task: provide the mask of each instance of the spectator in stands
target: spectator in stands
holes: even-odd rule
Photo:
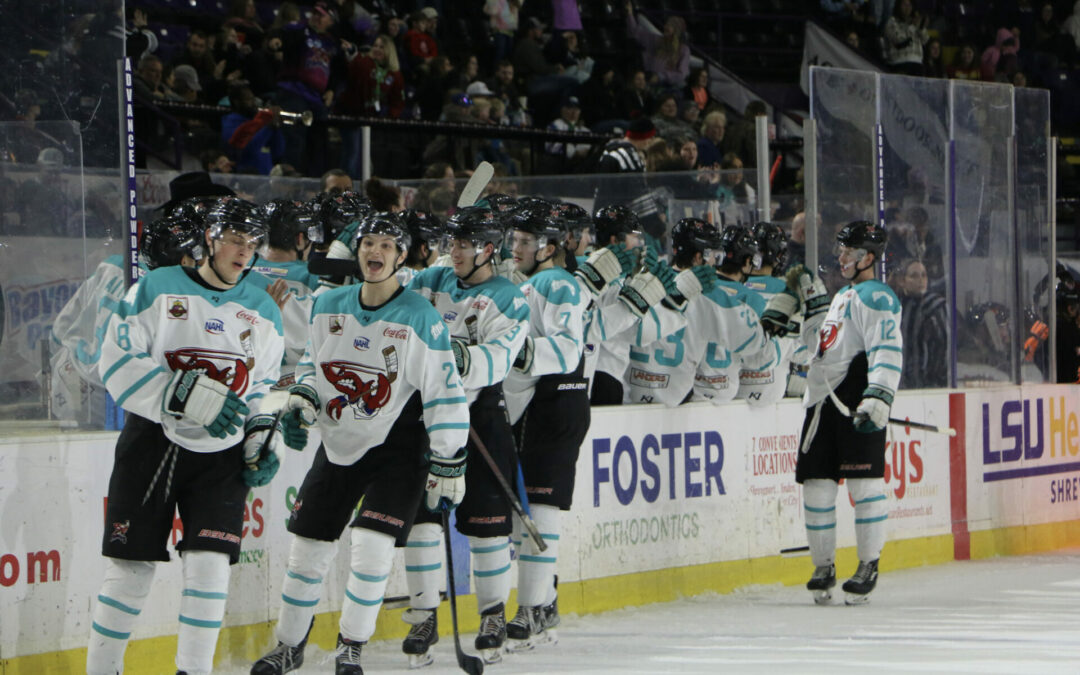
[[[757,148],[756,137],[756,121],[759,116],[768,116],[768,107],[762,100],[753,100],[746,105],[742,117],[734,122],[724,136],[724,147],[739,156],[745,162],[745,166],[751,168],[756,167]]]
[[[651,118],[659,136],[666,138],[680,136],[693,133],[693,128],[680,119],[677,97],[674,93],[665,93],[658,98],[655,113]]]
[[[621,107],[627,119],[634,120],[646,116],[653,108],[653,102],[648,87],[647,78],[644,70],[637,69],[632,71],[627,79],[628,84],[621,97]]]
[[[501,100],[506,107],[506,114],[512,126],[529,126],[528,118],[521,102],[523,98],[515,81],[514,65],[511,61],[504,59],[497,62],[493,77],[486,82],[491,93]]]
[[[685,86],[689,70],[689,48],[685,42],[686,28],[685,20],[678,16],[669,16],[664,24],[662,35],[657,35],[639,24],[636,18],[632,2],[628,0],[626,4],[627,25],[630,36],[642,46],[645,70],[649,72],[655,85],[660,88],[680,90]]]
[[[214,42],[212,52],[215,63],[214,79],[207,91],[206,100],[215,102],[224,96],[231,84],[240,80],[243,75],[243,63],[252,51],[251,46],[241,43],[236,29],[225,24]]]
[[[701,67],[697,67],[690,71],[686,86],[683,91],[683,98],[688,99],[693,101],[700,112],[704,112],[709,104],[713,100],[710,95],[708,90],[709,82],[709,74],[707,68]]]
[[[578,5],[578,0],[551,0],[552,22],[553,28],[557,31],[574,31],[579,32],[583,30],[583,26]]]
[[[868,0],[819,0],[825,21],[835,28],[841,29],[845,28],[855,21],[857,14],[864,11]]]
[[[595,64],[592,58],[588,57],[581,48],[577,33],[573,31],[556,32],[544,47],[544,54],[547,61],[562,65],[564,69],[563,74],[574,78],[581,83],[585,82],[590,76]]]
[[[196,29],[190,33],[183,53],[172,64],[174,68],[184,65],[191,66],[197,74],[200,81],[200,91],[203,84],[211,84],[215,79],[215,72],[216,66],[208,45],[208,36],[202,29]]]
[[[455,195],[455,177],[453,168],[448,162],[438,161],[428,164],[422,175],[423,180],[420,184],[415,195],[411,208],[429,212],[433,211],[431,204],[435,192],[440,190]]]
[[[1028,82],[1026,74],[1023,71],[1017,70],[1013,75],[1010,83],[1015,87],[1028,87]]]
[[[705,115],[701,129],[701,136],[697,141],[700,166],[709,167],[718,167],[721,163],[723,156],[729,151],[730,141],[725,142],[727,123],[726,115],[721,111],[715,110]]]
[[[265,35],[265,31],[259,21],[255,0],[233,0],[230,6],[229,16],[224,26],[235,29],[240,43],[248,46],[253,50],[260,47]]]
[[[454,68],[449,58],[443,54],[432,59],[418,86],[416,94],[416,100],[421,112],[421,120],[434,121],[439,119],[449,91],[452,85],[453,74]]]
[[[644,155],[645,157],[645,172],[652,173],[663,170],[663,167],[669,163],[675,156],[666,140],[657,136],[646,148]]]
[[[925,77],[942,78],[946,78],[946,70],[943,62],[941,41],[937,38],[932,38],[926,45],[923,67],[923,73]]]
[[[230,174],[234,172],[235,164],[224,151],[215,148],[204,151],[200,156],[200,162],[204,170],[209,173],[217,173]]]
[[[425,164],[441,161],[449,162],[455,170],[472,170],[476,164],[476,156],[480,148],[480,140],[476,138],[465,138],[454,135],[439,134],[423,149],[422,160]],[[475,124],[471,111],[472,99],[463,93],[451,95],[451,100],[444,106],[439,119],[448,123],[467,124]]]
[[[845,33],[844,42],[853,49],[861,52],[861,41],[858,32],[854,30],[850,30]]]
[[[165,96],[162,86],[163,64],[157,56],[147,53],[138,62],[138,66],[132,81],[135,96],[150,102],[164,98]]]
[[[282,31],[283,66],[275,96],[277,104],[285,111],[300,113],[310,110],[317,120],[324,121],[333,102],[335,88],[344,71],[344,58],[336,38],[329,32],[337,20],[331,8],[320,0],[315,6],[306,23],[287,24]],[[325,124],[314,124],[310,128],[302,125],[290,125],[284,129],[287,141],[286,160],[307,175],[321,175],[325,167],[327,152],[327,129]]]
[[[1061,31],[1073,39],[1073,52],[1080,52],[1080,0],[1074,2],[1072,14],[1065,19],[1061,26]]]
[[[350,191],[354,190],[352,178],[346,172],[341,169],[336,168],[326,171],[321,177],[321,192],[338,193],[345,191]]]
[[[927,31],[928,19],[915,11],[911,0],[897,0],[893,14],[886,23],[884,28],[885,46],[885,60],[894,71],[903,74],[918,76],[922,75],[923,65],[923,45],[930,39]]]
[[[478,80],[479,74],[479,58],[474,54],[468,53],[462,56],[456,69],[456,74],[452,81],[452,88],[459,89],[462,91],[466,91],[469,85]]]
[[[928,291],[929,286],[926,267],[919,259],[901,260],[889,283],[898,294],[902,307],[901,333],[904,347],[903,369],[900,386],[906,389],[944,387],[948,385],[949,354],[948,327],[948,310],[946,301],[940,294]]]
[[[348,115],[399,118],[405,107],[404,81],[393,41],[387,35],[379,35],[366,55],[357,55],[349,62],[345,87],[337,106],[338,111]],[[358,145],[350,151],[359,154]],[[355,175],[359,171],[348,171]]]
[[[185,103],[201,103],[200,94],[202,90],[199,78],[194,68],[189,65],[179,65],[173,69],[174,83],[174,90]]]
[[[365,196],[369,199],[374,210],[378,212],[392,212],[396,213],[404,209],[403,199],[400,189],[392,185],[385,183],[377,177],[373,177],[365,181],[363,188]]]
[[[1035,68],[1040,71],[1058,68],[1060,63],[1071,63],[1076,50],[1072,40],[1069,36],[1063,33],[1062,27],[1054,14],[1054,4],[1049,2],[1044,2],[1032,26],[1033,44],[1032,50],[1035,54]]]
[[[490,24],[494,45],[494,59],[496,63],[509,58],[513,52],[514,36],[518,29],[520,11],[522,4],[522,0],[486,0],[483,9],[484,13],[490,17]]]
[[[141,8],[132,8],[128,7],[127,11],[130,16],[130,23],[126,29],[125,35],[126,39],[125,52],[133,63],[138,63],[142,55],[155,52],[159,45],[156,33],[147,28],[148,22],[146,10]]]
[[[981,76],[983,80],[1009,82],[1014,74],[1019,70],[1020,66],[1018,56],[1019,46],[1019,38],[1010,30],[1006,28],[1001,28],[997,31],[995,44],[985,48],[981,58]]]
[[[900,260],[911,258],[920,260],[928,274],[931,284],[938,286],[944,277],[944,258],[943,249],[931,225],[927,210],[920,206],[914,206],[903,212],[903,222],[898,223],[890,234],[890,258]]]
[[[283,62],[282,42],[279,29],[272,28],[259,45],[242,62],[243,77],[259,98],[268,98],[272,96],[277,84],[277,76]],[[284,3],[279,11],[279,16],[286,11],[285,5],[290,5],[299,12],[292,3]]]
[[[681,159],[683,160],[688,170],[700,168],[698,161],[698,150],[695,136],[685,136],[678,140],[675,146]]]
[[[976,58],[976,54],[974,46],[966,43],[960,50],[954,58],[953,64],[949,66],[946,70],[948,77],[955,79],[972,80],[977,80],[981,79],[981,68]]]
[[[515,44],[513,62],[517,79],[525,83],[525,87],[534,109],[537,104],[534,97],[544,97],[557,96],[556,101],[560,99],[564,91],[575,88],[578,83],[575,78],[563,75],[565,69],[562,64],[552,63],[544,58],[542,43],[545,25],[534,17],[529,17],[525,23],[525,28]]]
[[[438,15],[437,10],[431,7],[426,7],[413,13],[409,18],[409,29],[404,36],[404,40],[407,50],[407,59],[413,72],[426,67],[434,57],[439,56],[438,44],[434,35],[437,27]]]
[[[544,144],[544,150],[551,160],[549,164],[551,174],[569,173],[574,171],[588,155],[591,149],[591,145],[587,143],[573,143],[561,141],[550,141]],[[589,128],[581,121],[581,104],[577,96],[569,95],[563,99],[560,109],[560,115],[548,125],[548,131],[567,132],[590,132]]]
[[[618,128],[620,134],[624,132],[629,123],[620,104],[621,89],[617,79],[615,67],[608,65],[597,65],[593,70],[589,80],[585,82],[581,90],[582,116],[589,121],[591,129],[597,133],[607,133]]]
[[[378,32],[378,22],[374,14],[355,0],[334,0],[334,5],[338,14],[337,32],[340,37],[356,45],[371,45]]]
[[[745,204],[753,204],[755,199],[755,190],[745,182],[744,164],[740,157],[733,152],[729,152],[722,157],[721,168],[723,172],[716,193],[718,199],[721,203],[721,208],[732,203]]]
[[[701,121],[700,116],[700,111],[694,101],[690,100],[681,100],[679,103],[679,118],[686,126],[685,130],[687,135],[696,138]]]
[[[260,110],[253,92],[249,87],[240,86],[233,89],[229,96],[231,111],[222,118],[221,129],[221,138],[225,146],[229,148],[231,158],[235,160],[237,172],[268,175],[270,171],[284,156],[286,139],[281,130],[280,108],[275,106],[268,109]]]

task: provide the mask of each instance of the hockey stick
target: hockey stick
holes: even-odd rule
[[[485,161],[481,161],[477,166],[461,193],[456,204],[457,208],[461,208],[474,205],[494,175],[494,166],[489,162]]]
[[[536,545],[540,552],[546,551],[547,547],[536,525],[515,495],[513,489],[498,467],[494,459],[480,438],[474,427],[470,425],[469,436],[488,465],[504,492],[513,510]]]
[[[949,427],[939,427],[935,425],[893,418],[889,418],[887,423],[897,426],[902,426],[925,431],[947,435],[951,437],[956,437],[956,429]],[[840,413],[846,417],[852,417],[852,412],[830,389],[829,397]]]
[[[805,553],[809,553],[809,546],[805,545],[803,546],[793,547],[789,548],[781,549],[780,554],[782,556],[794,556]]]
[[[462,649],[459,631],[456,600],[455,580],[453,566],[453,556],[449,520],[449,511],[445,509],[442,513],[442,523],[448,575],[447,591],[450,601],[450,608],[456,656],[458,665],[463,671],[472,675],[482,675],[484,667],[483,662],[479,657],[466,654]]]

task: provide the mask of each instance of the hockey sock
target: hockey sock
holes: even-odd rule
[[[336,542],[323,541],[294,535],[290,548],[288,565],[282,588],[282,601],[276,633],[277,640],[289,646],[296,647],[302,642],[309,629],[316,606],[320,599],[323,580],[329,568],[336,549]]]
[[[888,506],[884,488],[884,481],[880,478],[865,478],[863,479],[848,479],[847,484],[849,493],[855,503],[855,529],[858,557],[861,562],[870,562],[879,558],[885,539],[885,525],[888,515]]]
[[[518,560],[519,568],[518,601],[519,606],[540,606],[549,604],[555,599],[556,593],[554,581],[558,551],[561,512],[557,507],[546,505],[532,504],[532,517],[548,548],[541,553],[526,534],[519,550]]]
[[[413,526],[408,538],[404,554],[406,576],[411,608],[429,610],[438,607],[440,600],[439,591],[444,575],[442,568],[443,552],[443,533],[441,524],[429,523],[421,523]]]
[[[472,556],[475,590],[479,611],[482,612],[508,600],[511,582],[510,576],[510,554],[508,538],[504,536],[484,538],[468,536]]]
[[[378,615],[393,562],[395,540],[393,536],[354,526],[351,531],[350,566],[351,571],[346,586],[340,621],[340,631],[342,636],[353,641],[366,642],[374,632]]]
[[[836,542],[836,510],[835,505],[838,488],[838,482],[828,479],[807,479],[803,486],[804,516],[808,542],[813,563],[816,567],[827,566],[834,562]]]
[[[221,552],[194,550],[182,553],[184,585],[180,606],[178,644],[175,664],[179,670],[191,673],[209,673],[213,667],[213,659],[224,616],[230,575],[229,556]]]
[[[94,609],[87,656],[87,674],[92,675],[122,673],[124,654],[129,637],[151,588],[156,563],[149,561],[131,561],[105,557],[105,577]]]

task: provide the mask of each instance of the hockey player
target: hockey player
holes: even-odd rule
[[[277,378],[283,351],[281,314],[269,295],[242,279],[265,232],[254,204],[227,197],[207,215],[206,256],[197,270],[177,266],[156,268],[129,290],[109,326],[98,369],[116,403],[129,412],[119,438],[109,487],[102,549],[106,559],[105,577],[94,611],[87,657],[87,673],[121,673],[126,644],[149,592],[156,562],[169,560],[166,544],[178,508],[185,537],[177,546],[183,561],[183,590],[180,607],[176,668],[189,674],[210,672],[228,594],[229,566],[238,561],[248,485],[265,484],[276,470],[282,435],[271,414],[257,414],[262,399]]]
[[[427,212],[409,209],[400,214],[408,229],[411,239],[411,245],[405,264],[398,273],[400,284],[407,286],[414,276],[420,272],[432,266],[440,254],[440,245],[443,234],[443,226],[438,216]]]
[[[886,425],[902,368],[901,304],[893,291],[876,278],[875,269],[883,258],[887,232],[869,221],[855,221],[843,227],[837,235],[839,272],[851,284],[839,290],[830,303],[823,283],[804,270],[799,271],[797,291],[804,316],[802,339],[813,351],[803,403],[807,409],[796,468],[796,481],[802,485],[807,536],[815,570],[807,586],[818,604],[828,604],[835,581],[836,500],[839,480],[844,478],[855,509],[855,528],[859,565],[854,575],[843,585],[847,604],[864,604],[877,584],[879,556],[884,543],[887,506],[884,484]],[[834,402],[833,395],[849,410],[841,411]],[[781,300],[792,299],[790,293],[776,296]]]
[[[279,387],[286,388],[293,383],[295,367],[304,352],[308,337],[308,321],[314,298],[313,294],[319,285],[319,279],[308,271],[307,258],[312,246],[308,233],[315,224],[315,219],[308,205],[299,201],[276,199],[268,202],[261,207],[263,217],[268,224],[268,237],[264,261],[254,266],[254,271],[260,273],[269,278],[283,280],[288,287],[289,301],[281,306],[285,341],[285,359],[282,365]]]
[[[455,507],[465,494],[465,446],[469,426],[467,402],[445,325],[429,301],[401,287],[396,276],[411,244],[404,224],[396,214],[380,213],[364,217],[357,231],[359,267],[365,282],[326,291],[315,300],[310,321],[310,340],[289,397],[289,417],[317,424],[323,441],[298,493],[287,527],[293,535],[276,633],[279,644],[252,666],[251,674],[282,674],[299,668],[322,586],[344,528],[350,528],[350,574],[347,581],[339,627],[335,672],[339,675],[361,674],[361,649],[373,632],[392,564],[394,545],[403,546],[422,499],[430,511]]]
[[[372,212],[370,202],[360,194],[349,191],[318,193],[308,203],[315,216],[315,224],[307,234],[314,246],[308,257],[309,271],[320,278],[320,289],[316,290],[316,295],[344,284],[357,275],[356,265],[357,227],[360,220]]]
[[[517,269],[529,278],[520,286],[530,308],[529,333],[504,383],[508,412],[515,431],[531,514],[548,548],[542,553],[533,541],[514,535],[518,553],[518,612],[506,627],[511,649],[529,649],[538,641],[555,638],[549,631],[559,623],[555,581],[561,511],[570,510],[578,451],[589,425],[589,406],[582,354],[585,301],[575,278],[562,268],[566,228],[555,209],[534,207],[518,210],[513,217],[512,252]]]
[[[516,472],[516,449],[503,398],[501,386],[529,332],[529,309],[519,287],[495,274],[493,260],[503,240],[503,229],[491,210],[479,207],[458,208],[445,227],[453,267],[432,267],[417,274],[409,288],[429,300],[447,324],[458,370],[468,399],[470,422],[505,479],[513,480]],[[470,439],[467,449],[474,460],[466,476],[466,496],[456,513],[457,529],[469,538],[476,595],[482,623],[474,645],[488,663],[499,662],[506,635],[505,604],[509,599],[511,511],[508,500],[491,470]],[[410,607],[402,617],[413,626],[402,644],[413,668],[431,663],[430,646],[438,641],[436,611],[442,579],[442,528],[437,516],[421,508],[409,537],[405,557]]]

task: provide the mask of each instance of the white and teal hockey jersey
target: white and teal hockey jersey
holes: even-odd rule
[[[446,324],[452,337],[467,340],[471,367],[462,379],[470,405],[474,402],[481,389],[502,382],[506,377],[528,334],[529,326],[529,307],[521,290],[505,278],[496,275],[481,284],[466,287],[460,282],[452,267],[432,267],[416,274],[409,288],[430,301]]]
[[[289,298],[281,309],[283,321],[285,344],[285,358],[282,364],[281,373],[286,385],[305,350],[308,339],[308,329],[311,310],[314,302],[314,291],[319,287],[319,278],[308,271],[307,262],[302,260],[282,262],[264,262],[255,266],[252,270],[272,280],[283,279],[289,289]]]
[[[769,347],[772,352],[770,367],[744,368],[739,371],[739,385],[735,396],[753,405],[774,403],[782,399],[786,391],[791,359],[794,352],[802,346],[794,336],[781,338],[768,337]],[[743,284],[729,280],[722,280],[722,287],[751,307],[759,319],[763,313],[767,303],[772,297],[786,288],[784,279],[770,276],[752,276]]]
[[[162,424],[167,438],[185,448],[199,452],[216,452],[243,441],[242,429],[224,439],[214,438],[200,424],[162,412],[166,388],[175,370],[198,370],[230,387],[250,408],[249,416],[258,413],[260,400],[278,379],[284,344],[280,311],[268,294],[253,284],[241,283],[229,290],[212,289],[200,282],[197,271],[177,266],[154,269],[129,290],[109,326],[98,368],[104,383],[118,405],[133,413]]]
[[[315,300],[309,327],[310,338],[307,349],[296,370],[296,381],[314,386],[321,402],[318,423],[328,459],[335,464],[348,466],[361,458],[369,449],[382,444],[412,396],[418,392],[423,402],[423,415],[432,453],[446,458],[454,455],[467,442],[469,423],[468,402],[454,363],[448,332],[442,318],[427,300],[405,288],[379,308],[367,308],[360,303],[361,283],[327,290]]]
[[[534,341],[533,363],[527,373],[512,368],[504,382],[504,391],[511,422],[516,423],[532,399],[536,382],[544,375],[573,373],[578,367],[583,355],[584,333],[584,318],[587,301],[581,292],[576,279],[562,267],[552,267],[538,272],[522,283],[520,287],[530,308],[529,335]]]
[[[868,362],[868,382],[891,395],[897,391],[902,370],[901,304],[891,288],[878,280],[869,280],[843,288],[834,297],[817,334],[804,334],[803,339],[813,352],[803,401],[804,407],[810,407],[823,399],[847,376],[851,362],[859,354],[865,352]]]

